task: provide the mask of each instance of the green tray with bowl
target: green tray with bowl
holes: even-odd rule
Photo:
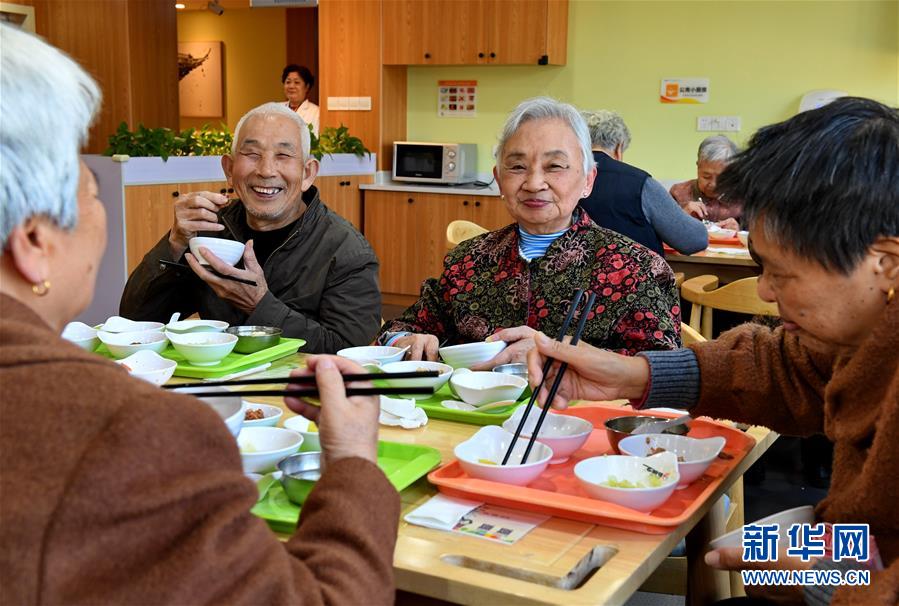
[[[205,378],[216,378],[266,363],[296,353],[306,342],[302,339],[281,338],[277,345],[249,354],[230,353],[218,364],[210,366],[195,366],[188,363],[184,357],[169,344],[160,355],[177,362],[174,376],[205,379]],[[95,352],[106,357],[113,358],[105,345],[101,344]]]
[[[416,405],[424,410],[429,418],[448,420],[476,425],[500,425],[513,414],[515,409],[522,404],[527,402],[531,394],[529,386],[514,405],[496,409],[490,412],[464,411],[445,408],[440,403],[444,400],[460,400],[451,391],[447,383],[433,395],[425,399],[416,400]]]
[[[396,489],[401,491],[438,466],[441,459],[439,451],[433,448],[425,446],[379,441],[378,448],[378,465]],[[289,500],[280,482],[274,480],[265,496],[252,508],[251,512],[266,521],[273,531],[290,535],[295,531],[301,508]]]

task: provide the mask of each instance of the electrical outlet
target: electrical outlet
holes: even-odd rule
[[[716,131],[722,131],[724,126],[724,121],[722,117],[716,116],[711,118],[711,129],[709,130]]]
[[[725,118],[725,126],[724,130],[730,132],[739,132],[741,129],[741,118],[738,116],[729,116]]]
[[[711,131],[711,117],[707,116],[701,116],[697,118],[697,122],[696,131]]]

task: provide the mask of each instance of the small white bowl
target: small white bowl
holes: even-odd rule
[[[383,346],[361,346],[357,347],[352,347],[339,350],[336,355],[352,360],[360,364],[369,363],[373,362],[382,365],[401,361],[406,353],[406,349],[402,348]]]
[[[97,335],[100,341],[105,344],[110,353],[117,359],[125,358],[139,351],[149,350],[160,354],[167,346],[169,341],[165,334],[159,331],[151,330],[152,331],[112,333],[98,331]]]
[[[479,406],[490,403],[506,400],[518,400],[529,382],[521,377],[488,371],[474,371],[476,372],[455,373],[449,380],[453,390],[463,401],[474,406]]]
[[[402,361],[385,364],[381,367],[384,373],[403,372],[412,372],[424,370],[430,371],[434,370],[440,373],[437,377],[414,379],[382,379],[391,387],[432,387],[435,393],[446,384],[453,372],[452,367],[438,362],[424,361]],[[425,394],[401,396],[416,399],[425,399],[433,396]]]
[[[196,332],[222,332],[229,327],[228,322],[213,320],[193,319],[195,320],[182,320],[170,323],[165,327],[165,331],[181,334]]]
[[[64,327],[61,336],[67,340],[90,352],[95,351],[100,343],[96,329],[81,322],[71,322]]]
[[[700,478],[726,444],[726,438],[719,436],[701,439],[669,434],[639,434],[622,438],[618,445],[619,451],[624,455],[643,457],[649,456],[651,451],[656,448],[662,448],[675,454],[678,458],[678,470],[680,477],[678,488],[683,488]]]
[[[189,247],[190,251],[199,262],[204,265],[209,265],[202,255],[199,251],[200,247],[205,247],[224,262],[232,266],[236,265],[243,255],[245,244],[240,242],[223,238],[207,237],[194,237],[189,240]]]
[[[444,361],[455,369],[462,368],[468,368],[473,365],[488,361],[504,350],[507,345],[506,341],[498,340],[490,342],[483,341],[450,346],[439,348],[438,352],[440,356]]]
[[[517,439],[508,464],[500,465],[509,446],[512,442],[513,434],[497,426],[484,426],[469,439],[455,446],[454,453],[464,471],[471,477],[497,482],[521,486],[531,483],[544,471],[553,455],[552,448],[535,441],[526,464],[519,464],[529,441],[522,438]],[[484,463],[490,461],[496,464]]]
[[[304,417],[299,415],[286,419],[283,423],[283,427],[299,433],[303,436],[303,442],[300,448],[300,452],[306,452],[321,451],[320,438],[317,430],[314,431],[310,429],[310,421]]]
[[[237,439],[243,465],[244,472],[266,473],[274,470],[279,461],[299,451],[304,438],[298,433],[287,429],[276,427],[247,427],[241,431]]]
[[[743,230],[737,232],[737,236],[739,240],[743,245],[748,247],[749,231]]]
[[[152,331],[163,332],[164,324],[160,322],[146,321],[134,321],[118,316],[113,316],[97,327],[98,330],[109,333],[118,333],[137,332]]]
[[[221,362],[234,348],[238,339],[237,335],[227,333],[213,332],[186,333],[182,334],[167,332],[165,334],[171,342],[173,347],[193,366],[212,366]]]
[[[245,403],[241,398],[232,396],[226,397],[208,397],[198,398],[216,411],[223,420],[231,434],[236,438],[241,431],[244,418]],[[200,392],[211,392],[232,393],[224,387],[200,387],[186,388],[177,388],[172,391],[188,394]]]
[[[547,445],[552,449],[554,457],[549,464],[563,463],[568,460],[571,455],[583,446],[593,430],[593,425],[587,420],[572,416],[558,414],[548,411],[536,440]],[[533,433],[542,410],[535,405],[531,411],[522,430],[521,437],[529,438]],[[514,435],[524,413],[525,406],[520,406],[501,426]]]
[[[170,360],[161,356],[156,352],[148,350],[138,351],[123,359],[115,361],[116,363],[124,366],[132,376],[142,379],[156,385],[162,385],[171,378],[176,368],[177,364],[174,360]]]
[[[778,531],[781,546],[787,544],[789,540],[788,531],[793,524],[815,523],[814,506],[806,505],[782,511],[752,523],[752,525],[763,525],[778,524]],[[742,547],[744,526],[740,528],[720,536],[709,542],[710,549],[716,549],[734,547]]]
[[[610,455],[588,458],[576,464],[573,472],[587,493],[596,498],[644,512],[652,511],[664,503],[674,491],[679,479],[676,456],[672,453],[667,452],[648,457],[637,457],[621,455]],[[614,476],[617,481],[641,482],[646,483],[652,473],[651,469],[663,474],[661,487],[623,488],[600,485]]]
[[[283,414],[283,410],[278,406],[261,403],[247,401],[245,404],[245,414],[252,410],[261,410],[263,414],[263,419],[244,420],[242,426],[245,427],[276,426]]]

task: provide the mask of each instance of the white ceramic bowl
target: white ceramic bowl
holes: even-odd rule
[[[548,411],[536,440],[547,445],[553,450],[553,457],[549,464],[556,464],[564,462],[585,443],[593,430],[593,425],[587,420],[572,416],[558,414]],[[541,413],[541,409],[534,405],[522,430],[521,437],[529,438],[532,434]],[[514,435],[524,413],[525,406],[520,406],[501,426]]]
[[[679,479],[676,456],[672,453],[668,452],[648,457],[636,457],[621,455],[610,455],[588,458],[575,465],[573,472],[587,493],[596,498],[614,503],[640,511],[649,512],[663,504],[671,495],[675,489]],[[664,474],[660,487],[636,488],[622,488],[600,485],[614,476],[617,481],[627,480],[634,483],[647,481],[651,474],[647,466]]]
[[[237,241],[223,238],[207,237],[194,237],[189,240],[189,247],[190,251],[201,264],[208,265],[208,263],[199,251],[200,247],[205,247],[224,262],[230,265],[236,265],[243,255],[245,244]]]
[[[455,369],[462,368],[468,368],[473,365],[488,361],[494,357],[503,350],[507,346],[506,342],[500,340],[489,342],[483,341],[450,346],[439,348],[438,352],[440,356],[444,361]]]
[[[793,524],[814,523],[814,506],[807,505],[782,511],[752,523],[754,525],[778,524],[778,533],[780,537],[780,545],[788,544],[789,538],[788,531]],[[740,528],[720,536],[709,542],[710,549],[717,549],[731,547],[742,547],[744,526]]]
[[[303,442],[300,448],[300,452],[304,452],[321,451],[320,439],[318,431],[312,431],[310,428],[310,421],[304,417],[298,415],[284,420],[283,427],[299,433],[303,436]]]
[[[475,372],[455,373],[449,380],[455,393],[465,402],[474,406],[479,406],[489,403],[507,400],[516,401],[521,395],[529,383],[521,377],[488,371],[473,371]]]
[[[149,350],[160,354],[167,346],[169,341],[164,333],[155,331],[111,333],[103,331],[98,331],[97,335],[100,341],[105,344],[110,353],[117,359],[125,358],[139,351]]]
[[[193,366],[211,366],[220,363],[234,348],[239,338],[235,335],[226,333],[214,332],[187,333],[183,334],[167,332],[165,334],[171,342],[173,347]]]
[[[230,326],[227,322],[214,320],[192,319],[194,320],[182,320],[170,323],[164,327],[166,331],[181,334],[196,332],[222,332]]]
[[[112,316],[96,328],[100,331],[111,333],[142,332],[147,331],[155,331],[162,332],[164,325],[162,322],[144,321],[134,321],[118,316]]]
[[[742,230],[737,232],[737,236],[739,240],[743,245],[748,247],[748,245],[749,231]]]
[[[230,397],[204,397],[199,399],[215,410],[223,420],[231,434],[236,438],[241,431],[244,418],[244,414],[245,403],[240,397],[228,396]],[[172,391],[187,394],[201,392],[211,392],[232,393],[224,387],[200,387],[186,388],[177,388]]]
[[[361,364],[374,362],[381,365],[402,361],[405,354],[406,350],[402,348],[383,346],[360,346],[342,349],[337,351],[337,355],[354,361]]]
[[[517,440],[508,464],[504,466],[500,464],[512,442],[513,434],[498,426],[484,426],[469,439],[455,446],[454,454],[465,472],[472,477],[502,483],[524,486],[534,481],[546,468],[553,455],[552,448],[535,441],[526,464],[519,463],[527,446],[528,440],[521,438]],[[496,464],[484,463],[490,460]]]
[[[453,372],[452,367],[438,362],[424,361],[402,361],[385,364],[381,367],[384,373],[405,372],[412,372],[424,370],[434,370],[440,373],[437,377],[416,379],[383,379],[391,387],[432,387],[435,393],[446,384]],[[399,396],[416,399],[424,399],[432,397],[426,394],[416,394],[418,395]]]
[[[252,410],[261,410],[264,418],[251,420],[244,420],[242,424],[243,428],[251,427],[270,426],[276,426],[283,414],[283,410],[278,406],[255,402],[246,401],[245,404],[245,414]]]
[[[287,429],[276,427],[247,427],[241,431],[237,439],[243,465],[244,472],[266,473],[274,470],[279,461],[299,451],[304,438],[298,433]]]
[[[662,448],[675,454],[678,458],[678,470],[680,477],[678,488],[683,488],[701,477],[726,444],[726,438],[718,436],[702,439],[670,434],[644,434],[625,437],[618,444],[619,451],[624,455],[643,457],[649,456],[651,451],[656,448]]]
[[[162,385],[172,377],[177,365],[175,361],[167,359],[152,351],[146,350],[138,351],[123,359],[115,362],[125,367],[132,376],[142,379],[156,385]]]
[[[61,336],[65,339],[92,353],[100,344],[96,329],[81,322],[71,322],[65,326]]]

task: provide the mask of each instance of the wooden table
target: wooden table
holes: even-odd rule
[[[750,257],[747,249],[741,245],[730,245],[726,246],[710,243],[711,248],[727,248],[741,251],[740,255],[715,252],[711,252],[707,250],[689,255],[683,255],[676,252],[666,251],[666,260],[675,272],[683,272],[686,279],[702,275],[718,275],[721,284],[729,283],[739,279],[761,275],[761,269]]]
[[[512,546],[497,544],[487,540],[415,526],[401,520],[394,564],[397,589],[461,604],[622,604],[639,588],[685,535],[688,545],[688,604],[705,604],[730,595],[728,574],[708,569],[702,561],[708,540],[724,532],[724,514],[721,496],[774,442],[776,434],[764,428],[754,427],[748,432],[758,443],[721,484],[711,498],[686,522],[669,534],[650,535],[555,517],[549,519]],[[453,447],[477,431],[477,426],[433,419],[424,427],[413,430],[381,426],[379,435],[382,440],[430,446],[439,450],[444,463],[451,460]],[[423,478],[401,493],[403,515],[423,503],[438,491]],[[264,373],[270,376],[280,376],[303,364],[304,354],[297,354],[277,361]],[[251,399],[285,407],[281,398],[255,397]],[[285,408],[285,419],[294,414]],[[176,377],[172,383],[186,381]]]

